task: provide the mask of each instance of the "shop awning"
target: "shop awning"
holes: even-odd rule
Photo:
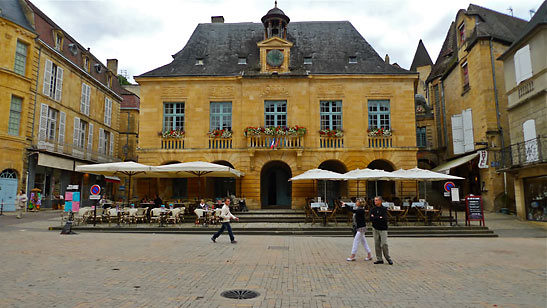
[[[118,183],[120,182],[120,178],[119,178],[115,176],[105,176],[106,183],[107,182]]]
[[[66,170],[73,171],[74,167],[74,161],[70,159],[60,157],[47,154],[43,153],[39,153],[38,158],[38,165],[53,168]]]
[[[479,155],[478,153],[475,153],[468,155],[458,158],[452,160],[440,165],[433,169],[432,170],[432,171],[442,173],[449,174],[450,170],[451,169],[459,166],[475,158]]]

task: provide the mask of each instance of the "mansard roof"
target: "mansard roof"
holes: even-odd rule
[[[417,68],[423,66],[433,65],[433,63],[424,45],[422,40],[420,39],[414,58],[410,68],[410,71],[416,71]]]
[[[293,22],[288,25],[288,33],[287,40],[293,43],[289,67],[292,75],[321,74],[415,74],[409,71],[387,64],[351,24],[347,21],[336,21],[332,22]],[[138,77],[209,76],[260,75],[260,57],[257,43],[264,39],[264,26],[260,23],[208,23],[198,25],[184,48],[175,54],[171,63],[143,74]],[[312,64],[303,64],[304,57],[312,57]],[[239,57],[245,57],[247,64],[243,65],[237,63]],[[356,57],[357,63],[348,64],[348,57]],[[196,59],[203,59],[203,65],[196,65]]]
[[[25,28],[30,31],[35,32],[34,27],[30,23],[25,16],[23,9],[19,0],[0,0],[0,17],[4,18],[11,21],[20,26]]]

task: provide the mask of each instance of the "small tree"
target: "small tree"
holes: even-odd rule
[[[128,85],[132,84],[127,80],[127,78],[122,75],[119,75],[117,76],[119,81],[120,85]]]

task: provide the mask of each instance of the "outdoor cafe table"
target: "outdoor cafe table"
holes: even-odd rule
[[[325,210],[318,210],[318,213],[322,213],[323,215],[323,226],[327,226],[327,216],[328,214],[333,212],[333,210],[328,210],[329,209]]]
[[[398,225],[399,219],[399,217],[406,211],[402,209],[388,209],[388,211],[394,218],[395,216],[395,224]]]
[[[311,203],[310,204],[311,208],[318,208],[328,206],[326,203],[322,202],[313,202]]]
[[[425,222],[426,225],[432,225],[433,214],[436,213],[440,212],[440,210],[434,209],[430,209],[424,208],[426,209],[421,209],[421,211],[425,212],[427,219]]]

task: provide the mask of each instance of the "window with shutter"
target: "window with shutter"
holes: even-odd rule
[[[532,118],[523,123],[523,132],[525,144],[525,153],[527,162],[533,162],[539,160],[538,142],[536,133],[535,122]]]
[[[105,152],[105,132],[103,128],[99,128],[99,137],[98,152],[101,154],[105,154],[106,150]]]
[[[463,119],[461,114],[456,114],[451,117],[452,127],[453,150],[454,154],[460,154],[464,153],[464,140],[463,123]]]
[[[113,157],[114,149],[114,134],[112,133],[110,133],[110,141],[109,156]]]
[[[84,83],[82,83],[82,92],[81,97],[80,112],[84,114],[89,116],[89,112],[90,94],[90,86]]]
[[[52,68],[53,64],[51,60],[46,59],[45,66],[44,74],[43,89],[43,94],[49,96],[50,96],[51,81],[52,75]]]
[[[80,134],[81,136],[80,129],[80,119],[76,117],[74,119],[73,142],[73,147],[76,148],[80,147]]]
[[[88,141],[87,148],[88,152],[91,152],[93,149],[93,128],[95,126],[91,123],[89,124],[88,135]]]
[[[474,140],[473,129],[472,112],[471,108],[468,109],[463,111],[462,114],[463,123],[464,141],[464,152],[469,152],[474,150]]]
[[[57,67],[56,73],[55,92],[55,100],[57,101],[61,101],[62,91],[63,74],[63,70],[61,67]]]
[[[47,137],[48,117],[48,112],[49,106],[46,104],[41,104],[40,115],[39,132],[38,137],[39,141],[45,141]]]
[[[112,100],[107,97],[105,99],[104,122],[104,123],[109,126],[111,126],[112,110]]]
[[[516,77],[516,83],[519,84],[523,81],[533,76],[529,44],[527,45],[517,51],[514,56],[515,73]]]
[[[19,136],[20,122],[21,118],[22,106],[23,99],[19,97],[16,96],[12,96],[11,99],[10,111],[8,127],[8,134],[15,136]]]
[[[59,130],[58,147],[59,151],[63,152],[63,147],[65,140],[64,135],[65,137],[66,113],[61,111],[60,113],[59,126]]]

